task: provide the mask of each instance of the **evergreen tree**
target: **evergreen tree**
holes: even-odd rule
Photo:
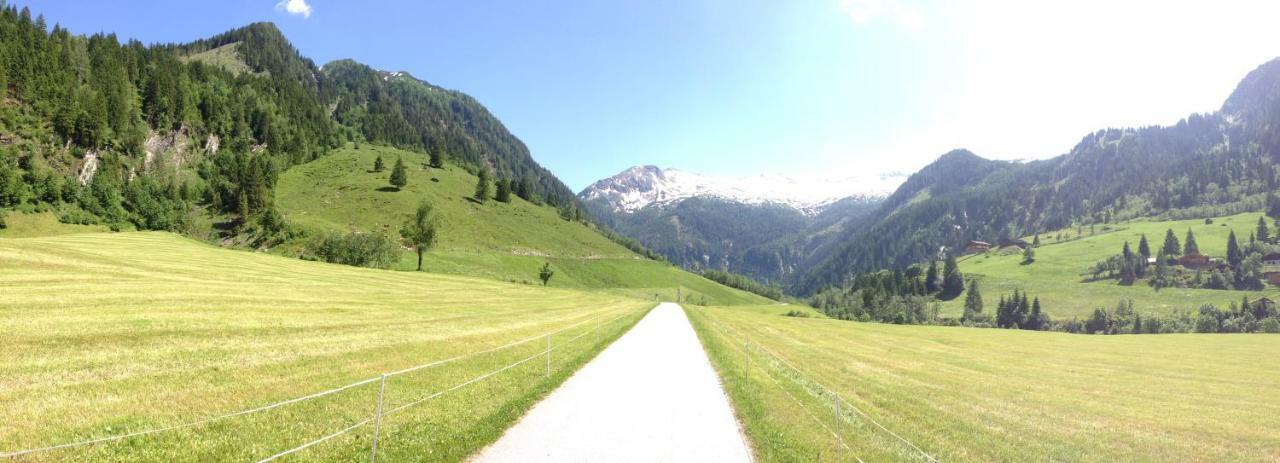
[[[937,265],[935,260],[931,259],[925,275],[925,291],[929,294],[937,293],[940,289],[940,283]]]
[[[1234,231],[1233,229],[1229,233],[1227,247],[1227,258],[1230,265],[1233,269],[1238,269],[1244,258],[1243,252],[1238,244]]]
[[[407,185],[407,170],[402,158],[398,158],[393,168],[390,177],[390,184],[398,190],[401,189]]]
[[[496,183],[496,192],[495,199],[500,202],[506,203],[510,203],[511,199],[511,192],[510,183],[508,180],[500,178]]]
[[[960,295],[964,290],[964,284],[963,277],[958,268],[958,263],[953,255],[949,255],[946,260],[944,266],[942,287],[938,298],[945,300],[950,300]]]
[[[1144,262],[1152,256],[1146,235],[1142,234],[1138,248],[1138,252],[1143,258]]]
[[[1031,264],[1035,262],[1035,252],[1033,246],[1029,246],[1024,249],[1023,256],[1022,265],[1027,265]]]
[[[1266,215],[1274,219],[1280,220],[1280,198],[1272,190],[1266,194]]]
[[[1200,254],[1198,249],[1198,245],[1196,244],[1194,235],[1191,229],[1188,228],[1184,244],[1184,250],[1183,255],[1193,255]]]
[[[401,236],[413,246],[416,252],[418,260],[417,265],[417,271],[423,271],[423,253],[435,244],[437,236],[437,225],[432,213],[432,207],[424,200],[418,206],[414,214],[405,221],[400,230]]]
[[[1263,217],[1259,217],[1256,234],[1256,239],[1260,241],[1265,243],[1269,243],[1270,241],[1269,229],[1264,218]]]
[[[1161,251],[1164,256],[1170,258],[1175,258],[1180,255],[1182,250],[1177,238],[1172,230],[1168,228],[1166,235]]]
[[[383,172],[385,169],[384,161],[381,155],[378,155],[374,163],[373,170],[375,172]]]
[[[443,161],[441,152],[437,149],[433,149],[428,152],[429,158],[429,166],[438,169],[443,167]]]
[[[1037,247],[1039,247],[1041,244],[1040,238],[1038,233],[1036,233],[1033,238],[1033,241],[1032,246]]]
[[[1033,330],[1041,330],[1045,328],[1043,321],[1044,321],[1044,317],[1039,299],[1036,297],[1032,303],[1031,310],[1026,325],[1026,329]]]
[[[554,275],[554,271],[551,270],[549,262],[543,265],[540,270],[538,275],[544,286],[547,286],[549,281],[552,277]]]
[[[977,279],[971,279],[964,304],[964,313],[962,317],[962,321],[973,321],[982,313],[983,307],[983,302]]]
[[[1133,254],[1130,247],[1129,242],[1125,241],[1123,246],[1122,255],[1125,261],[1129,261],[1133,258]]]
[[[474,194],[474,198],[481,203],[485,203],[490,195],[490,182],[488,168],[481,167],[478,172],[478,178]]]

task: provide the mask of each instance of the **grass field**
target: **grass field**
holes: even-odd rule
[[[689,315],[720,375],[761,461],[835,461],[838,457],[833,399],[819,384],[843,397],[839,435],[848,446],[844,461],[924,461],[924,455],[871,423],[868,417],[940,461],[1275,461],[1280,452],[1280,430],[1274,418],[1280,413],[1280,363],[1280,344],[1268,335],[1175,334],[1154,336],[1087,336],[1058,333],[952,327],[906,326],[781,316],[787,306],[750,308],[690,308]],[[749,380],[744,380],[744,338],[752,344]],[[771,359],[765,349],[790,364]]]
[[[690,301],[721,305],[763,303],[768,300],[720,285],[664,263],[643,259],[581,223],[562,220],[555,209],[514,198],[510,204],[491,200],[482,205],[470,199],[477,178],[459,167],[448,164],[442,169],[426,168],[427,155],[374,145],[362,145],[361,149],[344,148],[313,162],[292,168],[280,177],[277,194],[277,205],[292,224],[314,232],[326,230],[396,233],[404,218],[424,199],[430,202],[440,219],[441,229],[437,246],[426,256],[425,267],[430,272],[474,276],[514,282],[536,283],[538,269],[547,261],[555,271],[551,286],[585,289],[606,289],[616,293],[652,299],[655,293],[672,300],[677,289]],[[408,186],[399,191],[388,188],[388,175],[397,158],[403,158],[408,168]],[[416,256],[406,249],[395,269],[412,270],[416,265]],[[380,173],[371,172],[375,159],[381,154],[388,169]],[[296,254],[303,243],[292,243],[275,251],[284,254]]]
[[[1272,285],[1262,292],[1167,288],[1156,291],[1142,281],[1132,286],[1122,286],[1113,280],[1085,282],[1087,270],[1097,262],[1119,253],[1127,240],[1135,253],[1141,235],[1146,234],[1153,253],[1162,245],[1166,230],[1173,229],[1181,243],[1187,230],[1192,229],[1202,253],[1215,257],[1225,257],[1227,237],[1230,230],[1234,230],[1243,246],[1256,228],[1258,212],[1217,218],[1210,225],[1201,220],[1169,221],[1162,222],[1136,221],[1116,225],[1113,230],[1075,240],[1054,243],[1047,238],[1054,233],[1041,235],[1043,245],[1036,249],[1036,263],[1021,266],[1021,253],[993,251],[985,254],[970,256],[961,261],[960,268],[965,275],[979,279],[987,309],[993,312],[1000,295],[1009,295],[1016,289],[1040,298],[1046,311],[1055,318],[1088,317],[1098,307],[1114,308],[1120,299],[1133,299],[1139,312],[1167,313],[1175,310],[1194,311],[1204,304],[1214,304],[1223,309],[1230,302],[1239,302],[1245,296],[1254,299],[1265,296],[1274,299],[1280,298],[1280,291]],[[962,313],[964,296],[943,303],[943,314],[957,317]],[[1075,230],[1066,231],[1074,236]]]
[[[653,303],[609,294],[527,286],[473,278],[356,268],[220,248],[166,233],[94,233],[23,239],[0,239],[0,327],[0,453],[180,424],[318,392],[403,368],[493,348],[535,336],[534,341],[391,378],[387,383],[385,408],[395,408],[522,359],[534,360],[385,418],[378,448],[385,460],[458,461],[494,439],[540,397],[639,319]],[[369,419],[375,409],[377,382],[313,400],[155,435],[19,457],[17,461],[254,461]],[[291,460],[324,461],[368,458],[372,427],[366,425],[292,456]],[[552,374],[547,377],[542,333],[573,327],[553,336]],[[610,321],[595,332],[594,320]]]

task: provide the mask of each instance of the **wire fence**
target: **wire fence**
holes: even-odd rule
[[[549,379],[552,373],[552,356],[557,349],[563,349],[589,335],[594,335],[594,341],[597,345],[601,340],[601,329],[625,317],[637,315],[636,311],[628,311],[606,320],[599,315],[567,325],[558,329],[491,348],[459,355],[377,375],[330,389],[247,409],[209,417],[184,423],[48,446],[0,453],[0,458],[13,458],[125,440],[198,427],[216,422],[258,413],[337,394],[364,386],[378,383],[379,387],[373,414],[369,418],[355,422],[339,430],[272,455],[257,461],[267,462],[297,453],[369,425],[374,426],[370,449],[370,462],[376,461],[378,453],[378,436],[383,418],[470,386],[542,357],[546,359],[545,377]],[[387,379],[446,365],[518,347],[545,339],[545,347],[530,356],[421,397],[397,407],[384,410],[384,399],[387,389]],[[560,334],[591,323],[591,328],[557,345],[552,343],[553,336]]]
[[[760,343],[752,343],[749,337],[740,331],[727,327],[705,313],[703,319],[709,322],[719,335],[729,341],[727,345],[733,350],[737,350],[737,340],[742,340],[743,364],[743,380],[750,383],[753,350],[775,368],[767,368],[760,359],[756,359],[757,368],[803,412],[817,424],[824,432],[833,438],[837,462],[850,458],[860,463],[864,461],[853,453],[853,449],[845,440],[841,432],[842,425],[849,421],[844,410],[850,410],[864,421],[921,456],[926,461],[938,463],[938,459],[911,441],[894,432],[860,408],[850,402],[833,390],[814,380],[786,359],[776,354]],[[801,389],[820,399],[824,397],[830,400],[830,409],[822,411],[831,415],[830,425],[779,381],[775,376],[775,372]],[[737,336],[731,335],[725,330],[732,330]],[[792,374],[786,374],[785,370],[789,370]]]

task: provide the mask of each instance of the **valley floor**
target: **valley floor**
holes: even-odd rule
[[[783,316],[792,307],[776,306],[752,308],[692,308],[687,312],[720,375],[761,461],[856,461],[1046,461],[1273,461],[1280,452],[1280,433],[1274,418],[1280,414],[1280,345],[1272,335],[1189,334],[1101,336],[955,327],[907,326]]]

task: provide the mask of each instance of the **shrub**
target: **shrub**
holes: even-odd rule
[[[1266,333],[1280,333],[1280,318],[1271,317],[1262,321],[1259,326],[1259,331]]]
[[[380,268],[387,268],[397,259],[399,248],[392,239],[382,233],[360,233],[342,234],[334,232],[330,232],[319,236],[312,242],[311,249],[317,258],[326,262],[357,266]]]
[[[784,314],[784,316],[790,317],[807,318],[811,316],[808,313],[801,311],[793,309]]]

